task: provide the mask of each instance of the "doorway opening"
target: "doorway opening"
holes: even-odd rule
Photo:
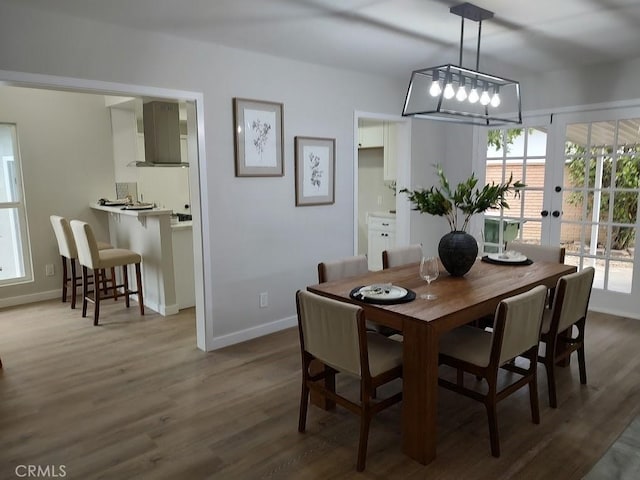
[[[410,183],[410,121],[402,117],[356,112],[354,126],[354,253],[360,255],[364,254],[368,256],[370,270],[378,270],[382,268],[382,251],[397,245],[405,245],[409,243],[409,218],[410,204],[401,196],[397,196],[397,191]]]

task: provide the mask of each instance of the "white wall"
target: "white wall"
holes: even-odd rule
[[[29,72],[164,88],[203,92],[205,105],[203,110],[207,153],[202,172],[202,201],[209,216],[204,224],[204,248],[211,253],[211,263],[204,266],[212,280],[205,293],[213,302],[207,317],[212,334],[222,345],[292,323],[294,313],[294,291],[316,281],[316,264],[321,260],[350,255],[353,250],[353,117],[355,110],[395,114],[400,111],[407,82],[370,76],[201,43],[114,27],[62,16],[31,11],[22,6],[2,4],[0,19],[0,70]],[[232,97],[253,98],[284,103],[284,154],[285,176],[273,178],[238,178],[234,176]],[[336,138],[336,193],[334,206],[295,207],[294,188],[293,143],[296,135]],[[258,293],[269,292],[269,308],[258,309]]]
[[[24,295],[36,300],[60,293],[61,277],[61,264],[56,242],[49,218],[53,214],[80,219],[91,223],[98,239],[108,239],[108,225],[102,215],[97,215],[88,209],[88,204],[104,196],[113,197],[115,193],[113,161],[109,113],[101,96],[0,86],[0,121],[17,124],[18,138],[22,167],[34,272],[34,282],[22,285],[9,286],[0,288],[0,300]],[[52,277],[45,277],[45,264],[54,264],[56,274]]]

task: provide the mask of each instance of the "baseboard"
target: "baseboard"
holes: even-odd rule
[[[297,325],[297,316],[293,316],[272,322],[267,324],[249,328],[244,330],[213,338],[209,351],[217,350],[221,348],[239,343],[292,327]]]
[[[61,294],[60,288],[55,290],[19,296],[0,299],[0,308],[3,308],[39,302],[53,299],[60,298]],[[145,308],[148,308],[165,316],[173,315],[179,313],[179,306],[176,302],[176,304],[161,306],[155,303],[150,303],[145,300]],[[131,299],[137,302],[137,295],[132,295]],[[81,295],[78,295],[78,301],[82,304],[82,299]],[[70,293],[67,299],[68,304],[70,301]]]
[[[56,290],[41,292],[25,295],[0,299],[0,308],[10,307],[20,305],[34,303],[53,299],[57,298],[61,298],[61,289],[56,289]],[[68,301],[70,300],[68,297]]]
[[[613,309],[603,309],[593,308],[589,307],[589,311],[597,312],[600,313],[613,315],[622,317],[629,318],[636,320],[640,320],[640,313],[633,313],[624,311],[620,311]]]

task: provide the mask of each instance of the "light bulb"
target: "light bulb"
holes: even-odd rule
[[[460,85],[460,86],[456,94],[456,99],[459,101],[463,101],[467,98],[467,94],[466,89],[464,86],[465,85]]]
[[[494,108],[499,106],[501,102],[501,100],[499,94],[496,92],[491,99],[490,104]]]
[[[481,95],[480,98],[480,103],[484,106],[488,105],[489,104],[491,100],[489,95],[487,91],[485,90],[484,90]]]
[[[431,96],[435,97],[439,95],[441,95],[440,94],[442,90],[440,84],[438,80],[434,80],[431,85],[429,92]]]
[[[446,84],[444,91],[444,98],[446,99],[450,99],[454,97],[455,95],[455,91],[452,84],[450,82]]]
[[[469,102],[473,104],[477,102],[478,101],[480,97],[479,96],[476,88],[473,88],[469,94],[468,97]]]

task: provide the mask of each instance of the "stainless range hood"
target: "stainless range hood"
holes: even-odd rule
[[[145,153],[145,161],[135,163],[140,167],[185,167],[190,164],[181,162],[180,138],[179,107],[178,102],[152,101],[143,104],[143,118]]]

